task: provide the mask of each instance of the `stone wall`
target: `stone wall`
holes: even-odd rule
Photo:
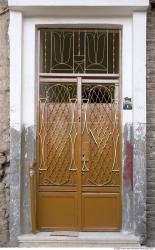
[[[155,8],[154,10],[148,9],[147,26],[147,245],[155,247]]]
[[[6,246],[8,241],[9,235],[9,206],[9,51],[8,32],[9,16],[8,11],[0,16],[0,247]],[[0,14],[7,6],[7,0],[0,0]]]

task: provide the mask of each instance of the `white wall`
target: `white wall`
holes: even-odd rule
[[[12,12],[11,10],[10,15],[10,25],[9,29],[10,45],[10,119],[11,127],[16,129],[17,130],[21,131],[21,96],[22,82],[21,84],[22,78],[22,52],[23,54],[22,48],[23,22],[22,17],[22,13],[18,12]]]
[[[92,6],[90,5],[97,6],[128,6],[126,7],[133,6],[148,6],[148,0],[109,0],[69,0],[56,0],[58,1],[50,0],[13,0],[9,0],[9,6],[23,6],[21,5],[28,6],[44,6],[61,5],[61,6],[68,5],[76,6],[79,5],[85,5]]]

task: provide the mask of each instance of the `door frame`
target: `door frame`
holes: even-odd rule
[[[80,28],[91,28],[95,30],[96,28],[119,30],[119,74],[87,74],[81,73],[83,74],[75,73],[41,73],[40,70],[41,59],[40,52],[40,28],[42,28],[40,25],[37,28],[37,38],[38,42],[37,51],[37,55],[38,64],[37,71],[38,75],[37,88],[38,89],[35,101],[37,109],[37,123],[38,125],[39,113],[39,108],[38,104],[39,96],[39,87],[38,87],[41,82],[49,82],[56,81],[60,82],[71,80],[69,81],[74,82],[77,77],[77,90],[78,100],[81,100],[81,84],[85,82],[93,83],[94,79],[102,83],[119,83],[119,94],[120,100],[119,105],[120,115],[119,119],[120,125],[119,132],[120,130],[120,144],[121,144],[119,149],[122,150],[122,108],[121,110],[122,104],[122,26],[118,25],[111,25],[106,25],[69,25],[64,25],[60,26],[56,25],[53,25],[52,28],[56,28],[60,29],[69,28],[73,29]],[[81,230],[82,212],[80,208],[82,203],[80,194],[82,189],[81,184],[81,157],[79,157],[78,162],[78,166],[80,167],[80,171],[78,171],[78,179],[79,183],[78,188],[78,203],[80,212],[78,218],[78,227],[79,231]],[[120,202],[121,206],[120,210],[121,218],[121,229],[122,227],[122,179],[121,177],[120,186]],[[36,204],[35,213],[36,222],[33,218],[33,212],[32,215],[32,222],[35,221],[35,225],[33,225],[33,228],[37,228],[37,217],[38,219],[37,211],[37,202]],[[39,178],[38,180],[39,175],[37,173],[37,184],[36,188],[37,192],[35,195],[36,197],[36,201],[39,200],[37,196],[39,192]],[[81,101],[78,104],[78,116],[81,116]],[[122,155],[120,152],[120,158],[121,164],[120,171],[120,175],[122,178]],[[39,151],[38,146],[38,136],[36,138],[36,143],[37,155]],[[78,144],[81,144],[81,138],[82,137],[78,136]],[[78,133],[79,135],[82,127],[78,126]],[[43,28],[50,28],[52,27],[47,25],[47,26]],[[81,152],[78,152],[78,155],[81,156]],[[77,150],[79,151],[80,146]],[[38,134],[38,129],[36,133]],[[36,159],[38,157],[36,154]]]

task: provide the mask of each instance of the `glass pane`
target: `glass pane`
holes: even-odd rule
[[[83,84],[82,87],[82,94],[83,102],[96,103],[113,103],[118,100],[118,86],[110,84],[106,85],[94,84]]]
[[[66,83],[68,84],[58,84],[54,83],[56,84],[40,84],[40,101],[42,102],[55,103],[59,103],[59,102],[63,103],[63,102],[67,103],[71,102],[75,102],[76,98],[76,84]]]

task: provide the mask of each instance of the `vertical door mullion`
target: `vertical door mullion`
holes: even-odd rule
[[[78,127],[77,131],[78,135],[78,148],[77,152],[78,158],[78,204],[77,208],[78,220],[78,228],[79,232],[81,229],[81,225],[82,219],[81,220],[82,215],[81,204],[81,172],[81,105],[81,99],[82,101],[81,95],[82,89],[81,91],[82,86],[81,81],[81,77],[77,77],[77,97],[78,117]]]

